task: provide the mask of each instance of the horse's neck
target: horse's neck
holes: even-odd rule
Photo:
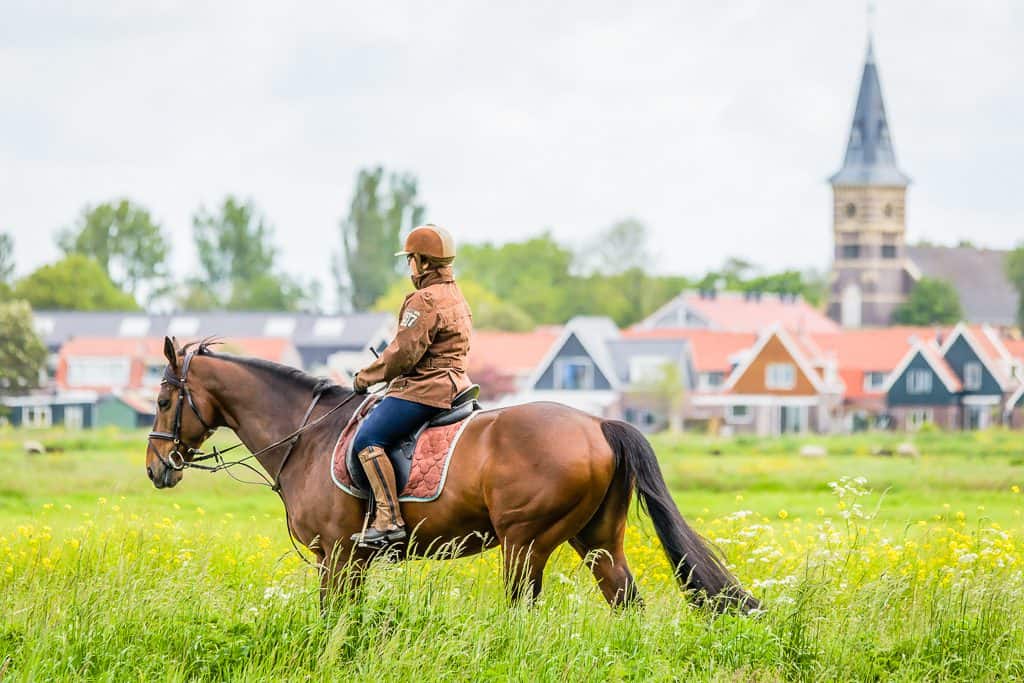
[[[297,429],[312,395],[284,382],[277,382],[269,375],[223,359],[220,364],[224,369],[219,375],[229,374],[227,381],[222,380],[213,384],[210,391],[213,397],[219,404],[227,423],[250,452],[256,454]],[[272,478],[277,475],[289,446],[284,445],[255,457]]]

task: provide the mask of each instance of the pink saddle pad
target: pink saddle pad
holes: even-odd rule
[[[452,455],[465,428],[479,411],[475,411],[462,421],[453,424],[429,428],[423,432],[417,442],[407,483],[399,495],[400,502],[429,502],[439,497],[443,489]],[[359,426],[376,402],[372,396],[360,406],[355,415],[339,436],[332,453],[331,472],[334,483],[345,492],[358,498],[367,498],[366,493],[356,488],[348,470],[347,456]]]

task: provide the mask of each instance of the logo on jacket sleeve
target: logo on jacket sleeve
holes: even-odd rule
[[[420,316],[420,312],[414,309],[407,309],[404,313],[400,325],[402,327],[412,327],[416,323]]]

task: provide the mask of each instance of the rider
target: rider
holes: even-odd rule
[[[465,370],[472,329],[471,311],[454,279],[451,265],[455,257],[455,244],[449,232],[440,226],[427,224],[412,229],[405,242],[404,250],[395,254],[407,258],[415,291],[406,297],[398,316],[398,328],[395,338],[377,359],[354,376],[353,387],[357,393],[365,393],[370,385],[390,381],[385,397],[368,416],[358,431],[353,447],[357,453],[371,487],[375,506],[374,522],[364,533],[353,537],[360,545],[379,545],[403,540],[407,535],[399,507],[394,470],[385,452],[441,411],[450,408],[453,398],[471,385]]]

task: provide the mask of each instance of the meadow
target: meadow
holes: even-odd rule
[[[680,593],[646,517],[633,515],[626,546],[646,607],[616,612],[606,607],[585,565],[566,547],[548,566],[542,598],[533,606],[508,607],[503,597],[497,552],[457,560],[379,564],[372,569],[362,601],[344,604],[327,620],[319,616],[316,575],[289,550],[280,503],[274,493],[217,475],[189,471],[181,485],[169,491],[154,490],[143,472],[144,433],[31,432],[0,431],[0,680],[570,680],[991,680],[1024,678],[1024,527],[1020,487],[1024,485],[1024,438],[1011,432],[916,435],[920,458],[880,457],[871,453],[894,451],[904,437],[888,435],[768,440],[682,436],[653,438],[665,475],[685,517],[721,550],[739,579],[763,601],[763,610],[751,616],[713,615],[691,606]],[[29,456],[21,448],[28,437],[62,451]],[[798,456],[803,443],[822,444],[830,454],[822,459]]]

